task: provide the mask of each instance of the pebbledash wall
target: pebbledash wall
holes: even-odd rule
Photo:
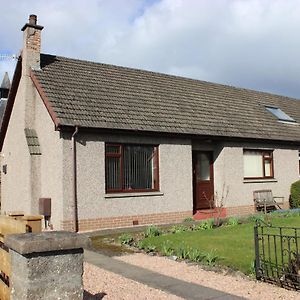
[[[225,142],[219,144],[215,153],[215,162],[214,166],[215,176],[215,190],[219,200],[223,195],[225,206],[227,209],[227,215],[246,215],[254,212],[253,199],[253,191],[267,189],[271,189],[274,196],[284,196],[284,202],[283,208],[289,208],[290,185],[299,179],[298,147],[285,146],[277,144],[257,143],[231,143]],[[273,150],[274,179],[270,179],[254,180],[244,179],[243,149]]]
[[[228,215],[242,215],[254,213],[253,190],[272,189],[274,195],[285,197],[286,207],[288,206],[290,184],[298,179],[298,149],[291,146],[282,146],[277,144],[213,142],[209,144],[193,142],[189,139],[109,134],[83,134],[80,129],[76,138],[77,156],[79,230],[83,231],[114,227],[132,226],[135,220],[139,225],[178,222],[191,215],[193,209],[192,150],[214,150],[214,178],[215,192],[218,198],[227,195],[224,200]],[[38,213],[38,197],[48,197],[52,198],[52,221],[55,229],[73,230],[74,226],[73,177],[73,166],[71,133],[55,132],[53,123],[39,95],[32,85],[22,78],[4,144],[2,164],[7,164],[7,173],[2,176],[2,212],[21,210],[29,214]],[[152,144],[159,144],[159,169],[160,191],[152,193],[105,194],[105,142]],[[274,180],[243,180],[243,148],[274,150]],[[24,83],[32,88],[32,110],[35,116],[32,125],[37,131],[42,155],[34,157],[36,163],[32,164],[24,132],[25,117],[24,92]]]
[[[2,173],[1,195],[2,199],[1,206],[1,212],[5,213],[9,211],[16,210],[27,212],[31,211],[31,203],[30,174],[30,157],[24,131],[25,123],[25,103],[23,99],[25,93],[24,88],[25,83],[23,77],[20,83],[21,83],[16,96],[14,108],[11,115],[10,124],[8,127],[2,151],[1,171],[3,171],[2,165],[7,165],[7,173]]]
[[[21,211],[27,214],[39,214],[38,202],[40,197],[50,197],[52,200],[52,220],[56,229],[60,229],[60,221],[63,217],[62,198],[63,185],[62,174],[63,165],[62,163],[63,143],[60,137],[60,132],[54,131],[54,124],[49,115],[39,95],[34,87],[30,79],[23,76],[21,79],[10,121],[6,135],[2,153],[3,157],[1,162],[2,166],[7,164],[7,174],[2,174],[1,196],[2,194],[1,213],[8,213],[14,211]],[[30,155],[24,131],[25,126],[36,129],[42,155]],[[31,92],[31,104],[32,120],[31,124],[26,125],[25,90],[26,84]]]
[[[144,224],[180,222],[185,218],[192,215],[193,206],[192,165],[192,150],[214,150],[214,176],[215,194],[218,199],[223,197],[228,216],[233,215],[246,215],[254,213],[253,196],[253,190],[271,189],[276,196],[283,196],[285,200],[284,208],[288,208],[288,202],[291,183],[298,180],[298,149],[276,144],[248,143],[236,143],[220,142],[209,145],[202,143],[192,143],[190,139],[179,139],[159,137],[136,137],[128,135],[96,135],[79,133],[77,137],[78,204],[79,224],[79,230],[90,230],[113,227],[132,226],[135,220],[140,225]],[[122,143],[155,144],[159,145],[159,167],[160,191],[151,193],[137,193],[105,194],[105,155],[104,150],[105,142]],[[274,179],[266,180],[244,180],[243,149],[268,149],[273,150],[274,172]],[[64,196],[62,229],[72,230],[73,226],[73,216],[74,210],[70,178],[72,178],[71,143],[70,135],[64,135],[64,142]]]
[[[79,230],[91,230],[101,228],[128,226],[133,226],[133,221],[137,221],[139,225],[155,223],[167,223],[183,221],[185,217],[192,216],[193,203],[192,198],[192,153],[190,140],[146,137],[136,137],[128,135],[102,135],[80,134],[80,130],[76,138],[77,142],[77,169]],[[160,188],[159,192],[105,194],[105,142],[147,144],[159,145],[159,176]],[[69,179],[72,173],[71,150],[71,143],[70,136],[66,136],[64,140],[64,186],[70,186],[64,189],[64,218],[61,228],[69,230],[73,225],[73,209],[70,183]]]

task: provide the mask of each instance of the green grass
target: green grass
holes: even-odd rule
[[[249,223],[236,226],[218,227],[220,228],[199,231],[185,232],[181,232],[174,234],[167,234],[154,237],[149,237],[144,240],[145,245],[151,246],[155,246],[158,251],[161,251],[163,245],[167,242],[174,248],[178,248],[183,243],[189,247],[197,249],[205,253],[213,251],[219,256],[223,258],[219,263],[220,265],[224,265],[241,271],[246,274],[253,272],[253,263],[255,255],[254,250],[254,223]],[[278,226],[299,227],[300,221],[299,215],[286,218],[272,218],[271,222],[273,226]]]

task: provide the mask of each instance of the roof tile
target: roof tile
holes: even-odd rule
[[[300,142],[300,102],[296,99],[250,90],[169,75],[134,69],[55,56],[42,54],[41,59],[42,69],[33,71],[42,86],[58,118],[61,125],[89,127],[111,129],[121,129],[202,135],[295,141]],[[279,107],[299,124],[286,124],[280,122],[264,108],[268,105]]]

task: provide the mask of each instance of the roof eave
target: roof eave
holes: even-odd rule
[[[79,125],[81,132],[100,133],[111,133],[111,132],[124,134],[124,133],[137,135],[154,136],[168,137],[181,138],[195,140],[206,140],[223,141],[242,142],[261,143],[263,142],[267,144],[276,144],[287,145],[300,146],[300,141],[294,140],[287,140],[276,138],[269,138],[247,137],[243,137],[220,135],[210,135],[186,133],[167,132],[146,130],[123,129],[111,128],[85,127]],[[72,132],[76,126],[72,124],[61,124],[59,128],[60,131]]]

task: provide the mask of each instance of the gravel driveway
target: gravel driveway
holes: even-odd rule
[[[268,284],[251,280],[240,276],[236,276],[208,271],[202,269],[196,265],[190,265],[184,262],[176,262],[165,257],[151,256],[140,253],[120,256],[115,258],[121,261],[145,268],[162,274],[215,289],[235,295],[243,297],[246,299],[262,299],[266,300],[281,299],[300,299],[300,292],[290,291]],[[87,300],[91,299],[95,300],[102,299],[106,300],[113,299],[167,299],[174,300],[182,298],[157,290],[110,272],[101,269],[86,263],[84,275],[84,287],[86,291],[84,299]]]

